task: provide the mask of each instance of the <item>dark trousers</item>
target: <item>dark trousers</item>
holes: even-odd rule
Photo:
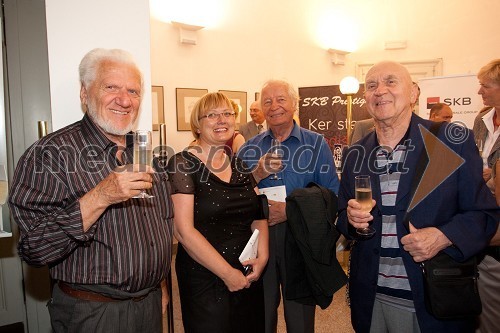
[[[285,246],[286,222],[269,228],[269,261],[263,275],[265,310],[265,333],[275,333],[277,330],[277,325],[278,315],[277,310],[279,306],[281,297],[281,290],[284,288],[286,279]],[[283,296],[283,303],[286,326],[288,333],[314,333],[315,306],[302,304],[291,300],[287,300]],[[283,290],[283,295],[286,295],[286,290]]]
[[[149,293],[147,297],[139,301],[129,300],[113,302],[98,302],[81,300],[70,296],[61,291],[56,283],[53,290],[52,299],[48,302],[48,307],[51,319],[52,328],[55,333],[66,332],[81,332],[132,333],[143,332],[162,333],[162,320],[161,289],[155,290]]]

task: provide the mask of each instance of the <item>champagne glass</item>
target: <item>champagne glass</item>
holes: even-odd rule
[[[476,142],[476,144],[478,148],[480,156],[482,157],[483,151],[483,140],[479,139]]]
[[[355,177],[355,199],[362,205],[362,210],[366,212],[370,212],[372,208],[372,194],[370,176],[366,175],[360,175]],[[365,228],[360,228],[356,229],[357,234],[364,237],[368,238],[374,235],[376,231],[372,226],[369,226]]]
[[[134,144],[133,159],[133,163],[139,165],[139,171],[145,171],[147,165],[152,165],[153,156],[152,153],[152,136],[151,131],[145,130],[137,130],[134,134]],[[153,198],[153,196],[148,194],[144,189],[137,195],[131,198]]]
[[[281,142],[277,139],[272,139],[271,146],[271,153],[279,156],[277,157],[281,159],[282,155]],[[272,178],[274,180],[282,180],[276,172]]]

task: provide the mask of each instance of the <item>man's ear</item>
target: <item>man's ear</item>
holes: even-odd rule
[[[417,102],[418,96],[418,87],[416,83],[412,83],[412,85],[410,101],[412,105],[416,104],[418,101]]]
[[[83,84],[81,85],[80,96],[81,104],[83,105],[87,105],[87,100],[88,96],[87,91]]]

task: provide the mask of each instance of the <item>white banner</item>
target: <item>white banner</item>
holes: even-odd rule
[[[421,91],[419,99],[419,115],[424,118],[428,119],[430,109],[434,103],[443,103],[449,105],[453,112],[453,116],[452,121],[455,122],[459,121],[465,124],[468,128],[472,129],[475,117],[478,111],[483,108],[482,98],[477,93],[479,86],[478,80],[476,74],[470,74],[466,75],[424,78],[417,81]]]

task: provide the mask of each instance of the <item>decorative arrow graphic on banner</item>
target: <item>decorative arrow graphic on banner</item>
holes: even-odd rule
[[[409,212],[430,194],[435,189],[464,163],[465,163],[465,160],[451,149],[422,125],[419,125],[420,132],[423,138],[425,148],[428,158],[428,163],[426,168],[408,208]]]

